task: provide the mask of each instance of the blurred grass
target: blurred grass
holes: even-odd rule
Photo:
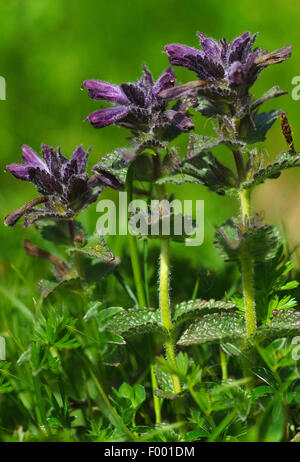
[[[196,30],[217,38],[226,37],[230,40],[245,30],[259,31],[257,45],[270,51],[292,43],[294,47],[292,59],[284,64],[267,69],[253,89],[257,96],[276,84],[291,92],[291,79],[300,73],[298,66],[300,50],[299,7],[296,2],[275,0],[224,3],[220,0],[182,2],[178,0],[152,0],[148,2],[137,0],[117,0],[113,2],[89,0],[12,0],[0,2],[1,26],[0,55],[0,73],[7,81],[7,101],[0,101],[1,179],[0,203],[1,219],[8,213],[36,195],[32,185],[15,180],[9,173],[2,174],[6,164],[20,160],[20,146],[23,142],[38,150],[42,143],[61,147],[64,154],[69,156],[77,145],[94,146],[90,159],[90,167],[103,155],[126,142],[127,133],[124,129],[112,127],[97,131],[83,121],[87,114],[101,107],[101,102],[92,101],[80,88],[84,79],[97,78],[117,83],[136,80],[141,73],[141,66],[145,60],[156,78],[168,64],[167,56],[162,53],[164,45],[174,41],[197,46]],[[214,228],[237,211],[237,205],[232,199],[219,197],[201,187],[179,187],[176,192],[181,199],[205,199],[205,244],[196,249],[174,245],[174,255],[189,257],[197,264],[219,269],[224,265],[211,244]],[[283,217],[292,240],[297,243],[300,221],[297,212],[297,199],[300,192],[298,171],[288,171],[277,184],[272,182],[259,187],[255,200],[257,208],[265,207],[268,220],[279,225]],[[12,263],[29,278],[38,279],[42,265],[23,255],[23,238],[32,238],[37,243],[39,239],[35,229],[24,230],[19,224],[14,230],[0,226],[0,272],[2,283],[13,290],[15,272],[10,268]],[[266,109],[274,107],[286,110],[294,130],[296,149],[300,144],[297,126],[300,103],[293,101],[289,95],[266,105]],[[266,148],[271,158],[286,148],[277,122],[269,133]],[[82,219],[91,231],[95,228],[96,220],[95,205],[84,213]],[[186,70],[176,68],[178,80],[186,81],[195,77]],[[188,138],[185,134],[178,142],[183,153]],[[197,125],[202,133],[204,122],[201,118]],[[112,241],[112,247],[120,244]]]

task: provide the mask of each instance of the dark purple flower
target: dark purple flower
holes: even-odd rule
[[[135,83],[124,83],[119,86],[96,80],[86,80],[82,85],[88,89],[88,94],[92,99],[99,100],[103,100],[116,105],[115,107],[98,110],[90,114],[87,118],[95,128],[101,128],[113,124],[126,127],[130,129],[134,132],[144,132],[152,135],[160,132],[162,138],[164,135],[161,129],[168,128],[168,133],[171,124],[175,130],[176,135],[182,131],[188,131],[193,128],[193,123],[187,116],[178,109],[175,115],[175,111],[166,111],[167,103],[158,95],[163,91],[174,87],[175,81],[174,70],[170,67],[165,70],[158,80],[154,82],[151,74],[144,64],[144,72],[141,78]]]
[[[194,87],[199,87],[199,93],[205,95],[206,87],[209,89],[209,93],[213,94],[214,87],[219,90],[215,92],[221,96],[222,91],[225,92],[231,89],[241,91],[241,93],[246,94],[255,81],[262,70],[269,65],[282,62],[289,58],[291,54],[291,46],[284,47],[271,53],[258,48],[252,49],[256,38],[257,34],[252,35],[247,31],[229,43],[224,39],[217,41],[208,37],[201,33],[197,34],[200,40],[202,50],[200,50],[179,44],[171,44],[166,46],[164,50],[167,54],[172,65],[181,66],[188,68],[196,73],[201,82],[192,82]],[[181,92],[177,89],[163,91],[162,96],[172,100],[172,92],[177,97],[188,92],[192,89],[188,86],[182,86]]]
[[[71,218],[83,208],[96,200],[103,187],[98,185],[98,181],[94,177],[89,178],[86,169],[88,156],[91,148],[86,151],[80,145],[74,152],[70,160],[69,160],[62,155],[59,148],[56,150],[46,145],[42,145],[42,151],[43,159],[38,156],[28,145],[22,145],[22,156],[23,164],[11,164],[6,167],[16,178],[26,181],[32,182],[37,188],[42,197],[31,202],[22,207],[8,216],[5,221],[7,225],[14,225],[19,218],[25,214],[25,225],[29,225],[41,217]],[[42,207],[36,208],[41,203]]]

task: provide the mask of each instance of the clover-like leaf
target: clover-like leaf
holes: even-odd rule
[[[275,338],[288,337],[298,335],[300,335],[300,311],[287,310],[285,311],[279,311],[275,314],[270,323],[262,326],[257,329],[255,337],[259,340],[272,340]]]
[[[87,241],[83,247],[74,247],[68,248],[69,252],[78,252],[83,254],[89,257],[98,259],[104,262],[112,262],[115,258],[113,254],[108,247],[103,237],[96,232],[87,240]]]
[[[268,225],[262,224],[256,215],[248,225],[248,229],[246,231],[242,231],[241,223],[234,219],[230,219],[220,228],[216,231],[214,243],[216,247],[225,260],[226,261],[238,261],[243,253],[249,258],[253,258],[256,262],[269,260],[275,256],[279,245],[280,245],[280,236],[278,230],[274,227]]]
[[[225,342],[234,339],[241,339],[246,338],[246,324],[244,318],[235,313],[229,313],[224,312],[220,313],[215,313],[207,314],[191,324],[184,332],[176,344],[184,346],[215,342]]]
[[[248,189],[259,184],[261,184],[267,179],[275,179],[279,177],[282,171],[286,169],[300,166],[300,153],[284,152],[279,155],[275,162],[266,166],[262,168],[257,169],[253,174],[252,178],[248,179],[241,184],[241,189]]]
[[[253,122],[254,122],[254,127],[251,128],[247,135],[246,142],[250,144],[264,141],[266,139],[266,135],[268,131],[272,126],[278,118],[282,112],[281,110],[273,110],[269,112],[263,112],[255,115]]]
[[[149,308],[132,308],[134,309],[122,310],[112,317],[110,321],[107,323],[106,328],[109,331],[114,333],[118,335],[127,336],[153,332],[160,333],[164,335],[168,333],[161,323],[160,311]]]
[[[197,300],[191,300],[179,303],[174,307],[173,324],[174,328],[178,326],[182,323],[186,321],[196,319],[203,316],[208,313],[212,313],[216,312],[220,313],[223,311],[232,311],[236,309],[235,303],[218,300],[210,299],[212,300],[195,299]]]

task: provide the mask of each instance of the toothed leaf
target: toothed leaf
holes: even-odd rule
[[[186,301],[176,305],[174,309],[174,317],[173,315],[174,328],[184,322],[188,320],[196,319],[203,316],[208,313],[218,312],[220,313],[223,311],[234,310],[236,307],[235,303],[222,301],[212,299],[207,301],[201,299],[192,300]]]
[[[253,110],[265,102],[271,99],[284,95],[288,94],[288,92],[280,90],[281,89],[277,86],[274,86],[262,95],[259,99],[255,100],[251,106],[252,111]]]
[[[191,324],[185,331],[177,343],[179,345],[186,346],[190,345],[217,342],[225,342],[234,339],[239,339],[246,338],[246,326],[244,318],[234,313],[224,313],[218,313],[206,314],[200,319]]]
[[[106,329],[116,334],[124,336],[136,335],[146,333],[155,332],[163,334],[167,333],[166,329],[162,326],[161,321],[161,316],[159,311],[149,308],[132,308],[134,309],[123,310],[111,318],[110,322],[106,324]]]
[[[252,143],[262,142],[266,139],[266,135],[269,129],[270,129],[282,112],[283,111],[277,110],[273,110],[269,112],[263,112],[258,114],[254,117],[254,121],[255,129],[253,126],[250,130],[247,136],[246,142],[251,144]]]
[[[202,152],[194,157],[184,159],[179,167],[171,175],[162,178],[157,181],[158,184],[171,183],[178,185],[186,183],[186,182],[205,185],[211,190],[221,195],[225,194],[225,190],[230,190],[236,186],[236,180],[235,176],[231,170],[220,162],[211,152]]]
[[[300,311],[294,311],[289,310],[281,312],[279,311],[272,319],[270,323],[261,327],[257,329],[256,334],[256,338],[260,340],[265,340],[263,339],[271,340],[282,337],[288,337],[296,335],[300,335]]]
[[[87,240],[86,244],[82,247],[75,247],[69,248],[69,252],[78,252],[83,254],[89,257],[98,259],[104,262],[110,262],[114,260],[114,255],[109,249],[103,237],[102,237],[96,232]]]
[[[237,221],[230,219],[221,227],[216,231],[214,244],[226,261],[239,261],[241,254],[246,254],[248,258],[254,258],[256,262],[269,260],[275,256],[280,242],[280,237],[277,229],[271,226],[258,223],[254,223],[250,224],[245,232],[242,232],[240,226]]]
[[[224,145],[233,148],[240,148],[245,146],[245,143],[241,141],[236,141],[229,139],[206,136],[194,134],[191,134],[189,141],[187,158],[190,159],[198,155],[203,152],[211,149],[220,145]]]
[[[247,180],[241,184],[241,189],[248,189],[256,185],[262,184],[267,179],[275,179],[279,177],[282,171],[286,169],[300,166],[300,153],[283,152],[285,153],[280,154],[274,163],[270,164],[263,168],[258,169],[254,174],[252,179]]]

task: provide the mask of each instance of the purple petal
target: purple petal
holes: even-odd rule
[[[144,73],[141,78],[140,78],[138,83],[143,87],[148,90],[152,89],[153,85],[153,80],[151,72],[147,69],[145,62],[143,65],[143,69]]]
[[[221,56],[222,48],[218,42],[211,38],[207,37],[203,34],[199,32],[197,32],[197,36],[199,37],[202,48],[206,55],[216,61],[221,62]]]
[[[184,95],[188,95],[188,94],[192,95],[196,92],[203,86],[205,87],[209,82],[202,81],[200,80],[195,80],[197,81],[192,81],[182,85],[180,85],[170,88],[164,90],[158,95],[168,101],[170,101],[176,99]]]
[[[63,191],[63,184],[55,177],[43,169],[38,168],[34,168],[28,167],[30,181],[34,183],[40,193],[44,195],[49,195],[56,194],[60,195]]]
[[[243,52],[245,48],[251,40],[251,36],[249,32],[245,32],[240,36],[236,38],[230,43],[228,53],[228,63],[230,64],[234,62],[235,61],[242,61],[243,59]]]
[[[67,163],[68,161],[61,153],[59,148],[55,150],[51,147],[44,144],[42,144],[42,153],[46,163],[47,167],[47,171],[57,178],[57,179],[62,178],[63,174],[64,167]]]
[[[22,145],[22,159],[24,163],[28,166],[33,167],[38,167],[42,169],[47,169],[45,164],[42,160],[33,150],[33,149],[26,145]]]
[[[14,163],[16,164],[11,164],[6,166],[6,170],[9,170],[16,178],[27,181],[30,181],[28,170],[26,165],[18,164]]]
[[[174,86],[176,82],[174,70],[172,67],[168,67],[162,74],[156,82],[153,88],[153,93],[154,95],[158,95],[161,91],[174,87]]]
[[[204,59],[204,53],[194,48],[179,44],[170,44],[165,47],[164,50],[167,54],[169,58],[170,64],[174,65],[186,67],[191,70],[195,71],[198,69],[195,65],[195,60],[198,58]]]
[[[96,80],[86,80],[83,84],[88,90],[88,94],[92,99],[99,100],[104,100],[112,103],[123,104],[128,104],[129,102],[127,98],[119,86],[102,81]]]
[[[172,110],[168,110],[164,112],[166,116],[167,116],[168,120],[181,130],[185,132],[189,131],[193,129],[194,129],[194,125],[191,119],[187,117],[184,113]]]
[[[96,128],[101,128],[116,123],[123,118],[129,113],[130,109],[125,107],[117,107],[115,108],[109,108],[101,110],[96,111],[91,114],[85,119],[90,121],[92,125]]]
[[[244,82],[244,78],[245,76],[242,64],[240,62],[236,61],[229,67],[227,74],[227,78],[230,84],[241,84]]]
[[[91,146],[86,152],[81,145],[78,147],[77,147],[72,156],[71,161],[75,160],[77,164],[78,172],[80,174],[85,172],[87,163],[88,156],[91,149]]]

